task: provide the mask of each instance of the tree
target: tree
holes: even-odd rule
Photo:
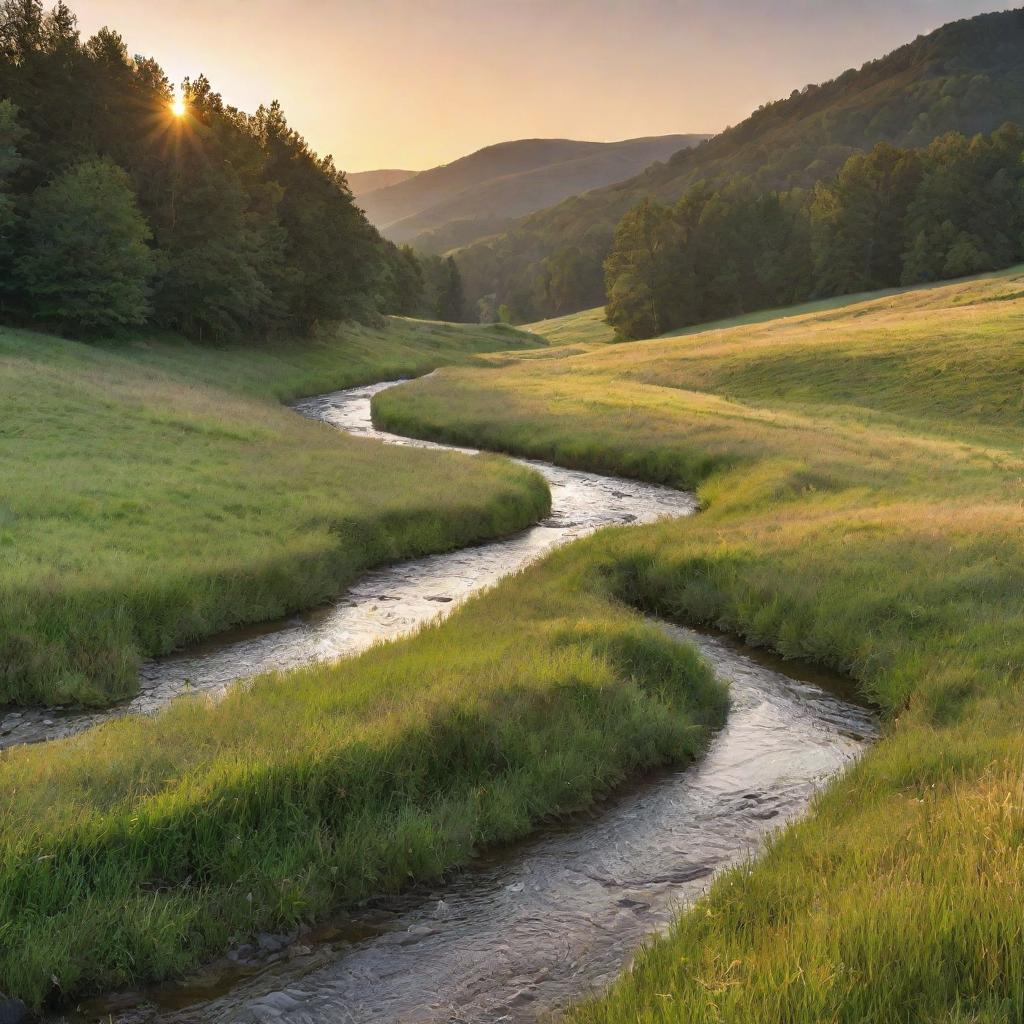
[[[691,290],[692,269],[687,260],[679,225],[688,211],[681,206],[677,211],[671,211],[665,206],[646,200],[625,215],[616,232],[611,250],[605,264],[607,298],[606,319],[626,339],[654,337],[671,326],[672,308],[680,302],[686,302]]]
[[[384,247],[386,262],[382,292],[379,305],[383,312],[412,317],[419,315],[424,299],[425,282],[423,268],[413,249],[408,246],[397,247],[393,243],[385,242]]]
[[[144,323],[149,312],[149,284],[154,268],[153,254],[146,244],[151,232],[139,211],[127,174],[109,160],[101,159],[80,163],[35,192],[31,200],[27,221],[27,248],[17,265],[17,273],[26,293],[34,318],[72,333],[97,334]]]
[[[834,182],[818,187],[812,207],[812,220],[814,224],[815,272],[818,290],[823,294],[838,294],[869,290],[899,283],[906,240],[904,226],[909,208],[922,177],[921,159],[916,152],[899,150],[887,144],[879,144],[869,154],[852,156],[843,166]]]
[[[11,261],[15,252],[16,236],[19,218],[14,195],[10,187],[12,178],[23,164],[18,148],[23,132],[18,123],[18,109],[8,100],[1,100],[0,105],[0,283],[0,289],[7,293],[11,276]]]
[[[189,114],[171,128],[176,135],[168,168],[166,197],[156,212],[155,235],[163,259],[153,305],[159,323],[201,340],[237,340],[250,334],[262,335],[281,316],[274,302],[272,283],[283,271],[284,233],[275,214],[281,190],[263,178],[264,155],[258,143],[232,118],[203,75],[183,87]]]
[[[464,301],[462,283],[458,267],[453,257],[449,256],[444,261],[444,272],[443,283],[437,300],[436,315],[437,320],[453,322],[461,322],[464,318]]]

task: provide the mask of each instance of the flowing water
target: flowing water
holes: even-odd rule
[[[397,564],[368,572],[332,605],[287,620],[238,631],[192,648],[181,654],[149,663],[141,669],[138,696],[118,706],[100,710],[16,710],[0,716],[0,748],[68,736],[117,715],[151,713],[184,693],[218,692],[235,680],[264,672],[359,653],[378,641],[406,636],[471,594],[516,570],[552,548],[607,525],[637,523],[692,514],[697,503],[691,494],[640,482],[563,469],[543,463],[526,462],[546,477],[553,497],[551,517],[533,527],[505,540]],[[364,438],[418,447],[450,448],[377,431],[372,425],[370,405],[373,394],[401,382],[393,381],[334,393],[298,403],[298,412]]]
[[[698,896],[716,872],[757,852],[768,832],[803,812],[819,786],[859,754],[875,735],[872,715],[840,695],[831,681],[727,640],[662,623],[672,637],[698,647],[730,687],[732,705],[728,720],[701,761],[623,792],[595,811],[479,861],[435,886],[367,905],[307,935],[257,937],[194,977],[141,994],[129,993],[85,1005],[68,1019],[76,1021],[117,1020],[123,1024],[432,1022],[454,1024],[531,1021],[609,983],[629,962],[638,945],[665,928],[675,912]],[[353,653],[378,640],[401,636],[549,549],[601,526],[686,515],[696,510],[693,497],[670,489],[529,463],[545,475],[552,489],[551,518],[511,539],[373,571],[329,609],[225,640],[146,667],[141,696],[115,713],[152,710],[187,689],[214,691],[255,672]],[[391,442],[427,445],[373,430],[369,400],[385,383],[302,402],[298,410],[356,434]],[[103,716],[51,716],[50,734],[82,728]],[[28,731],[9,730],[8,742],[42,737]]]
[[[699,762],[632,788],[586,817],[485,858],[442,884],[400,898],[379,901],[279,950],[286,937],[264,936],[197,976],[147,993],[96,1002],[74,1017],[75,1022],[106,1020],[109,1013],[121,1024],[333,1024],[529,1022],[613,981],[643,942],[666,927],[677,910],[699,896],[716,872],[756,852],[768,832],[803,812],[819,786],[861,752],[875,733],[871,714],[827,690],[828,681],[722,638],[662,624],[673,637],[696,645],[730,687],[732,703],[728,721]]]

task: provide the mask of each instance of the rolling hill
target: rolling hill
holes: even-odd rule
[[[583,194],[523,217],[502,234],[464,248],[459,257],[469,302],[492,292],[524,321],[599,305],[604,299],[601,265],[621,215],[646,196],[674,202],[697,182],[747,177],[768,188],[807,187],[834,174],[850,155],[884,140],[900,146],[923,146],[942,133],[991,131],[1008,120],[1024,122],[1024,9],[980,16],[947,25],[855,70],[851,69],[828,82],[793,92],[788,98],[765,104],[740,124],[629,179]]]
[[[351,172],[346,174],[349,186],[353,194],[358,198],[362,198],[374,191],[394,185],[416,176],[419,172],[402,169],[382,169],[362,172]]]
[[[570,196],[619,181],[706,138],[700,135],[672,135],[606,143],[556,139],[517,140],[487,147],[451,163],[425,171],[398,183],[359,194],[369,219],[391,240],[438,252],[473,241],[507,227],[512,220]]]

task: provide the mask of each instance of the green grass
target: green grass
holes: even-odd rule
[[[219,704],[206,699],[180,700],[157,716],[117,720],[70,740],[10,751],[0,764],[0,989],[38,1006],[89,992],[172,976],[255,931],[290,927],[333,906],[400,889],[466,862],[474,849],[522,836],[546,818],[587,806],[627,777],[652,766],[695,756],[725,713],[726,695],[691,649],[678,645],[616,600],[621,574],[602,562],[601,545],[592,540],[563,549],[408,640],[373,649],[360,657],[259,679],[234,689]]]
[[[134,693],[138,661],[232,626],[280,616],[334,596],[368,565],[441,550],[518,530],[546,512],[549,499],[541,478],[499,460],[378,446],[307,421],[279,404],[280,400],[471,360],[481,352],[535,345],[537,340],[508,329],[392,321],[386,329],[340,328],[308,342],[213,350],[172,340],[145,340],[118,346],[91,346],[27,332],[0,331],[0,694],[0,702],[102,703]]]
[[[451,370],[377,397],[377,418],[405,430],[698,488],[705,510],[696,518],[599,536],[593,550],[616,578],[616,591],[641,608],[686,621],[712,624],[754,643],[848,673],[887,716],[885,736],[855,769],[829,786],[808,819],[784,831],[763,859],[726,875],[608,994],[569,1013],[575,1024],[678,1022],[983,1022],[1024,1020],[1021,914],[1024,891],[1024,487],[1024,275],[1012,273],[902,293],[719,329],[549,359],[508,362],[498,370]]]

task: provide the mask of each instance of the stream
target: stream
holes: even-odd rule
[[[380,641],[396,639],[413,632],[470,595],[518,569],[553,548],[607,525],[652,522],[659,518],[689,515],[696,511],[697,503],[692,494],[665,487],[560,468],[541,462],[523,462],[545,475],[552,494],[552,515],[535,526],[503,540],[400,563],[367,572],[337,600],[324,607],[283,620],[240,629],[192,647],[179,654],[144,664],[140,672],[139,691],[133,699],[113,707],[94,710],[66,709],[13,709],[0,713],[0,748],[68,736],[116,716],[153,712],[184,693],[217,693],[234,681],[269,671],[356,654]],[[333,393],[299,402],[296,411],[358,436],[396,444],[439,449],[451,447],[385,433],[373,428],[370,405],[373,394],[403,382],[393,381]]]
[[[718,636],[658,622],[674,639],[696,645],[731,689],[729,720],[697,763],[630,787],[590,813],[541,832],[525,842],[478,858],[470,868],[401,897],[376,900],[307,934],[258,936],[194,976],[140,993],[125,993],[84,1004],[64,1021],[114,1020],[124,1024],[311,1024],[371,1022],[470,1024],[533,1021],[609,984],[629,963],[638,947],[668,926],[674,915],[702,893],[715,873],[757,853],[769,831],[802,814],[821,785],[861,753],[876,734],[874,718],[829,678]],[[144,667],[140,696],[120,708],[96,714],[50,713],[45,726],[30,714],[0,724],[4,744],[72,733],[112,714],[152,711],[182,692],[218,692],[233,680],[261,671],[356,653],[376,641],[403,636],[557,545],[612,523],[638,523],[695,512],[693,496],[662,487],[526,462],[547,477],[554,507],[549,519],[509,539],[370,571],[338,601],[319,611],[217,640]],[[370,400],[386,383],[327,395],[300,403],[298,411],[355,434],[393,443],[445,447],[377,432],[370,421]]]

